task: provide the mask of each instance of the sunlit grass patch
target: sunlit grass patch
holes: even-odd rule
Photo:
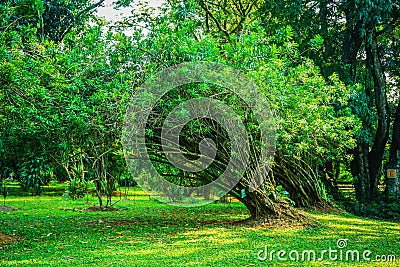
[[[233,202],[229,204],[214,204],[193,208],[185,208],[170,206],[151,199],[140,190],[129,190],[128,197],[115,198],[117,211],[103,212],[76,212],[82,209],[96,204],[96,198],[91,196],[87,199],[69,200],[61,196],[47,195],[36,197],[27,196],[19,197],[10,195],[7,204],[19,209],[12,211],[4,211],[0,213],[0,233],[19,236],[19,241],[5,246],[0,252],[0,266],[7,266],[198,266],[323,266],[397,266],[396,263],[368,262],[340,262],[327,259],[320,261],[280,261],[275,254],[273,260],[259,261],[258,252],[263,249],[293,251],[314,250],[318,252],[332,248],[337,248],[338,239],[347,239],[347,249],[363,251],[368,248],[374,255],[395,255],[400,257],[400,224],[362,218],[347,214],[327,214],[314,212],[310,215],[319,221],[318,227],[308,228],[268,229],[233,225],[231,221],[239,221],[249,216],[243,204]]]

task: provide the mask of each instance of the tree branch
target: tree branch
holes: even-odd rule
[[[227,38],[228,37],[230,36],[230,35],[227,30],[222,27],[219,22],[208,8],[208,6],[203,2],[205,1],[199,1],[199,3],[201,7],[210,17],[214,22],[219,30],[225,34]]]
[[[68,27],[61,35],[59,39],[59,41],[62,41],[64,39],[65,35],[71,31],[75,24],[75,23],[79,18],[79,17],[88,12],[100,6],[105,0],[101,0],[89,6],[83,10],[78,13],[74,18],[72,18],[71,22],[70,22]]]

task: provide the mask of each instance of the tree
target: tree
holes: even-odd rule
[[[398,51],[397,40],[399,10],[397,1],[322,1],[272,1],[264,2],[260,9],[265,28],[273,32],[277,25],[288,24],[293,27],[294,38],[299,44],[299,50],[311,58],[321,68],[321,72],[326,78],[334,72],[338,73],[341,80],[350,86],[360,84],[363,88],[358,90],[358,96],[354,96],[350,106],[363,123],[363,128],[358,137],[358,147],[352,151],[353,157],[351,167],[355,182],[358,200],[364,202],[378,199],[378,186],[381,176],[386,144],[389,136],[390,122],[390,104],[387,99],[387,95],[391,95],[396,89],[396,85],[391,83],[398,78],[398,71],[396,65]],[[318,36],[322,37],[324,41],[320,51],[312,49]],[[342,42],[342,46],[332,45],[338,41]],[[332,165],[328,160],[327,164]]]
[[[389,160],[387,167],[399,170],[400,168],[400,111],[400,104],[398,104],[397,107],[394,118],[392,138],[391,142]],[[388,201],[393,197],[395,198],[400,195],[399,180],[399,175],[394,179],[388,179],[387,177],[386,183],[386,187],[385,194]]]
[[[2,89],[0,95],[2,141],[0,145],[2,150],[2,169],[11,169],[14,175],[27,189],[31,187],[37,188],[48,183],[50,178],[56,176],[59,181],[68,181],[73,184],[96,180],[99,185],[97,189],[101,201],[102,193],[107,195],[107,205],[111,205],[111,198],[117,181],[124,167],[119,138],[123,117],[124,104],[133,83],[131,77],[137,74],[129,70],[128,57],[125,52],[127,39],[122,35],[109,33],[106,37],[102,36],[102,25],[91,26],[87,25],[84,32],[71,32],[65,36],[63,45],[58,44],[49,39],[43,39],[36,34],[42,25],[26,25],[19,23],[19,18],[30,17],[22,12],[20,8],[12,8],[8,5],[0,7],[5,11],[2,15],[0,27],[4,30],[1,36],[0,60],[5,63],[0,66],[0,81]],[[41,17],[43,9],[38,6],[37,13],[29,9],[30,13]],[[33,9],[37,7],[26,5]],[[135,53],[128,55],[135,57]]]
[[[261,219],[275,218],[281,216],[291,218],[285,205],[281,203],[278,196],[286,189],[299,206],[315,205],[327,203],[322,185],[318,177],[318,166],[325,157],[345,160],[347,150],[355,146],[354,133],[358,126],[349,108],[345,108],[351,92],[333,75],[328,85],[310,60],[301,56],[293,41],[291,27],[285,27],[272,36],[268,36],[257,20],[250,22],[243,22],[243,30],[238,33],[229,33],[229,40],[213,33],[218,30],[218,26],[212,31],[204,27],[201,7],[186,4],[174,5],[148,26],[149,34],[135,42],[135,46],[145,51],[146,58],[143,62],[149,62],[153,69],[150,74],[159,68],[187,61],[206,61],[219,62],[248,72],[277,110],[281,120],[278,130],[277,158],[272,171],[262,173],[250,168],[245,174],[245,178],[252,177],[252,171],[258,174],[258,179],[264,178],[265,182],[259,191],[249,192],[247,182],[251,179],[242,179],[230,193],[246,205],[253,218]],[[151,141],[147,148],[160,172],[178,184],[192,183],[202,185],[214,180],[224,168],[224,159],[230,158],[222,151],[215,165],[209,170],[200,174],[185,174],[171,167],[162,151],[160,144],[161,120],[163,113],[174,108],[167,105],[168,101],[164,99],[156,111],[161,112],[147,123],[149,130],[147,137]],[[222,140],[226,140],[223,131],[209,121],[204,121],[198,127],[190,127],[182,135],[193,141],[180,144],[188,154],[197,153],[198,141],[207,138],[220,136]],[[210,89],[195,89],[171,94],[168,99],[177,105],[181,101],[192,98]],[[212,132],[196,131],[192,129],[208,129]],[[176,16],[172,14],[185,14],[185,16]],[[248,112],[239,108],[244,114]],[[236,103],[235,107],[242,106]],[[287,203],[292,202],[286,198]]]
[[[365,83],[365,94],[368,105],[376,110],[377,120],[376,130],[368,131],[372,138],[371,146],[370,150],[368,143],[361,139],[355,154],[355,159],[353,162],[353,174],[356,178],[357,194],[359,201],[363,202],[378,198],[378,184],[382,171],[382,163],[386,145],[389,137],[390,117],[389,106],[387,98],[387,87],[386,74],[384,68],[384,52],[379,40],[382,40],[382,34],[387,34],[391,32],[398,18],[398,12],[395,1],[389,4],[385,1],[362,1],[358,3],[354,2],[349,3],[350,7],[346,11],[347,25],[354,25],[350,41],[350,47],[353,47],[353,61],[357,59],[356,55],[363,44],[366,57],[365,63],[367,74],[372,80],[373,88]],[[358,6],[358,11],[354,8]]]

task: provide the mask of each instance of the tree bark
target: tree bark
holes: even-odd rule
[[[307,226],[311,225],[313,221],[308,215],[293,207],[285,203],[277,202],[273,200],[263,192],[258,191],[251,192],[246,192],[246,197],[239,199],[246,207],[250,213],[251,217],[242,222],[242,223],[254,225],[261,225],[268,224],[273,227],[280,226],[284,221],[285,225],[300,225]]]
[[[354,178],[354,184],[355,188],[356,198],[358,202],[364,203],[371,199],[370,194],[369,166],[368,157],[369,146],[367,142],[360,141],[356,148],[354,150],[353,154],[354,158],[351,164],[351,171]]]
[[[371,43],[366,43],[367,66],[373,78],[374,84],[375,107],[378,115],[378,123],[373,145],[371,150],[368,154],[368,159],[370,174],[369,173],[370,185],[370,193],[371,199],[378,199],[378,184],[381,176],[383,156],[384,155],[385,147],[389,137],[390,117],[390,113],[386,93],[386,80],[384,71],[381,63],[376,36],[376,30],[374,29],[370,31]]]
[[[268,197],[264,195],[259,192],[255,191],[256,192],[247,192],[245,197],[241,200],[242,202],[250,212],[251,218],[257,219],[265,217],[275,217],[280,215],[274,202]]]
[[[356,196],[358,201],[365,202],[378,199],[378,184],[381,176],[382,168],[382,163],[386,144],[389,138],[390,114],[386,92],[386,79],[382,64],[377,41],[377,33],[374,25],[367,25],[366,30],[365,46],[366,58],[366,66],[373,80],[373,91],[365,84],[365,88],[367,96],[372,102],[367,104],[375,106],[376,111],[378,118],[377,126],[372,147],[370,151],[368,142],[360,139],[357,147],[354,151],[354,159],[351,165],[352,173],[355,180]]]
[[[234,190],[229,193],[245,205],[249,212],[251,217],[244,221],[249,222],[253,225],[261,225],[259,224],[269,223],[273,225],[282,221],[283,219],[288,224],[295,224],[308,225],[312,221],[308,216],[297,209],[289,205],[283,200],[276,197],[277,192],[273,192],[276,187],[274,180],[274,175],[265,170],[258,174],[262,179],[263,183],[257,188],[252,187],[248,182],[243,179],[238,183]],[[267,185],[270,188],[266,188]]]

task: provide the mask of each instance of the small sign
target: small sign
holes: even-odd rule
[[[388,169],[387,172],[387,178],[396,178],[397,176],[397,170],[395,169]]]
[[[245,198],[246,197],[246,193],[245,189],[242,189],[241,192],[241,198]]]

